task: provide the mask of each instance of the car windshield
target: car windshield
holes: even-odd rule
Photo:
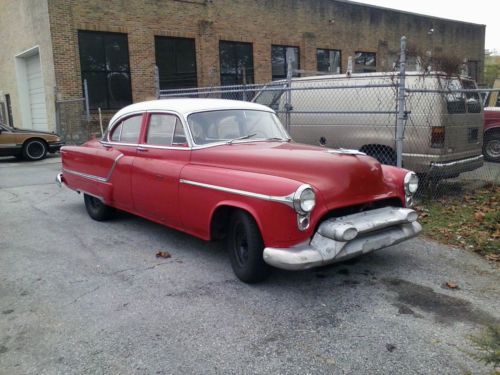
[[[290,139],[275,114],[267,111],[236,109],[238,110],[222,110],[202,112],[195,113],[188,116],[188,123],[195,145],[203,145],[222,142],[227,143],[264,140],[275,141],[287,141]]]

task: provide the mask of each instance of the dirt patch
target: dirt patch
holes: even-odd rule
[[[409,305],[422,311],[433,314],[436,321],[440,323],[448,324],[452,324],[458,321],[463,322],[468,322],[483,325],[491,325],[499,322],[499,320],[488,313],[473,306],[470,302],[463,299],[435,292],[432,288],[424,286],[400,279],[384,279],[383,282],[390,290],[397,293],[398,302],[407,306]]]

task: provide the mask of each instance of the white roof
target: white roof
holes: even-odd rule
[[[176,112],[182,115],[187,115],[191,113],[196,112],[215,110],[228,110],[235,109],[258,110],[270,112],[274,112],[270,108],[259,104],[249,102],[233,100],[219,99],[182,98],[175,98],[173,99],[163,99],[136,103],[123,108],[116,113],[111,119],[110,124],[112,124],[117,118],[129,113],[151,111],[171,111]]]

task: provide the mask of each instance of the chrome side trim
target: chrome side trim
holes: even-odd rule
[[[117,142],[105,141],[101,140],[100,143],[105,146],[117,146],[140,147],[152,149],[160,149],[171,150],[190,151],[192,147],[172,146],[159,146],[157,145],[139,144],[121,143]]]
[[[22,145],[20,145],[13,143],[15,144],[0,144],[0,148],[21,148]]]
[[[293,199],[295,191],[290,194],[286,196],[274,196],[256,193],[237,189],[230,188],[214,185],[197,182],[183,179],[180,179],[180,183],[211,189],[244,196],[263,200],[281,203],[293,208]]]
[[[72,170],[67,168],[63,168],[63,172],[75,175],[95,181],[105,183],[109,182],[116,167],[119,161],[124,155],[125,154],[121,154],[116,157],[112,166],[106,177],[102,177],[84,173]]]

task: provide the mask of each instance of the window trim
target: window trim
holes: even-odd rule
[[[286,58],[286,52],[287,48],[293,48],[297,49],[297,54],[298,58],[297,67],[299,71],[301,67],[300,48],[299,46],[286,45],[276,44],[272,44],[271,47],[271,76],[272,74],[271,81],[286,79],[288,74],[288,62]],[[278,47],[283,49],[285,58],[284,64],[285,68],[285,73],[284,77],[275,78],[275,77],[272,73],[272,67],[273,61],[272,63],[273,48],[276,48],[274,47]],[[300,73],[297,73],[297,75],[292,75],[292,77],[301,77]]]
[[[130,101],[127,105],[133,103],[132,82],[130,67],[130,54],[128,42],[128,33],[112,32],[103,31],[83,30],[77,30],[78,50],[80,61],[80,72],[82,88],[82,92],[85,96],[84,89],[84,79],[85,81],[84,73],[104,73],[106,76],[106,107],[101,107],[102,110],[114,110],[123,108],[121,107],[110,107],[110,95],[108,74],[113,73],[128,73],[128,87],[130,95]],[[84,70],[82,62],[82,51],[80,35],[82,34],[99,34],[105,37],[107,35],[120,35],[125,37],[125,44],[127,55],[127,63],[128,69],[123,71],[113,70],[108,70],[107,65],[104,70]],[[106,53],[105,42],[103,42],[104,54],[106,60]],[[97,110],[98,106],[94,107],[90,106],[90,110]]]

